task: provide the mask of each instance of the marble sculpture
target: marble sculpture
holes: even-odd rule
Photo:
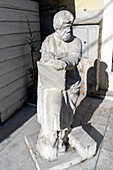
[[[75,113],[76,108],[76,104],[79,94],[81,79],[77,67],[81,58],[82,45],[81,40],[73,35],[72,30],[72,26],[74,19],[73,15],[67,10],[63,10],[55,14],[53,21],[53,25],[55,32],[50,35],[46,38],[42,44],[41,51],[41,60],[37,63],[38,67],[38,103],[37,107],[38,117],[38,121],[41,125],[41,129],[38,138],[36,147],[39,154],[44,158],[49,160],[53,160],[64,154],[68,148],[69,145],[71,145],[71,138],[69,138],[71,130],[71,125],[73,121],[73,117]]]

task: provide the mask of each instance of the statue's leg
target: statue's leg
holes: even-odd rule
[[[37,145],[37,149],[41,156],[45,157],[44,158],[52,160],[57,158],[60,154],[64,153],[66,149],[65,145],[63,141],[64,136],[62,126],[64,125],[64,121],[61,121],[61,119],[63,115],[61,114],[63,110],[62,109],[62,105],[66,107],[65,101],[64,98],[62,91],[56,88],[46,89],[42,88],[44,89],[40,89],[42,93],[41,102],[42,105],[39,105],[38,107],[42,106],[43,108],[39,108],[39,111],[42,109],[41,114],[43,115],[40,115],[40,111],[39,114],[39,118],[41,119],[38,119],[41,126],[42,127],[38,137]],[[64,118],[66,122],[66,114],[64,117]]]

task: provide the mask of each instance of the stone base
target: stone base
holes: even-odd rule
[[[29,150],[38,170],[63,170],[79,163],[93,156],[96,152],[96,142],[83,130],[81,126],[80,127],[74,128],[71,133],[69,137],[71,141],[70,144],[72,144],[73,148],[71,147],[69,148],[67,152],[65,152],[62,156],[58,157],[58,159],[53,161],[49,161],[45,159],[40,156],[36,149],[36,145],[38,137],[38,133],[31,135],[25,137],[25,140]],[[76,150],[74,149],[76,146]]]
[[[58,159],[54,161],[49,161],[41,157],[36,150],[37,136],[37,134],[33,134],[35,135],[30,135],[25,137],[25,140],[32,157],[33,161],[34,160],[37,170],[63,170],[79,163],[84,160],[82,160],[82,159],[74,149],[70,148],[68,152],[67,152],[62,156],[58,157]]]
[[[69,135],[69,139],[71,147],[76,148],[76,149],[78,153],[82,158],[83,159],[88,159],[95,155],[97,147],[97,144],[84,129],[80,126],[77,127],[72,129],[71,133]]]

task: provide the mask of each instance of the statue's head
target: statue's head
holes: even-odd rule
[[[68,40],[69,42],[72,36],[72,32],[71,27],[73,23],[74,19],[73,15],[68,11],[66,10],[62,10],[64,11],[61,11],[55,14],[53,21],[53,26],[55,30],[60,38],[62,40],[67,42]]]

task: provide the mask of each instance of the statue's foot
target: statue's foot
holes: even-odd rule
[[[59,136],[57,135],[57,138],[55,134],[55,133],[49,133],[49,134],[45,136],[39,135],[39,137],[37,143],[36,148],[38,152],[42,157],[51,161],[56,159],[60,156],[64,154],[66,150],[66,146],[63,140],[64,139],[59,138]],[[56,131],[56,134],[58,134],[58,132]]]
[[[41,156],[46,159],[50,161],[58,159],[57,158],[57,151],[56,147],[51,146],[51,145],[48,141],[48,145],[47,146],[46,141],[44,141],[38,140],[37,143],[36,148],[38,152],[40,155]]]

